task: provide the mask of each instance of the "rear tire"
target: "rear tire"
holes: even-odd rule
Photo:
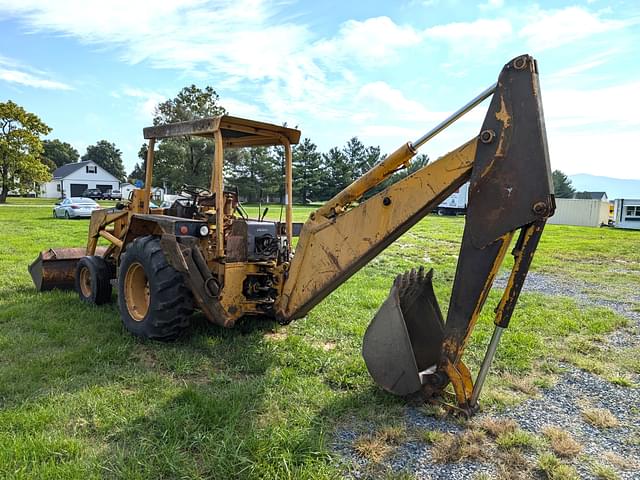
[[[147,236],[137,238],[129,245],[121,258],[118,278],[118,301],[121,318],[126,329],[137,337],[166,341],[175,340],[189,325],[189,318],[193,311],[193,300],[191,292],[186,286],[182,275],[168,264],[158,237]]]
[[[102,257],[96,256],[85,256],[80,259],[76,268],[75,279],[75,288],[78,293],[81,300],[85,302],[97,305],[102,305],[111,301],[112,293],[112,287],[110,281],[112,276],[110,266]]]

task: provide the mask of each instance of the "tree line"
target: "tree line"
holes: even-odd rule
[[[112,141],[102,140],[89,146],[82,158],[72,145],[57,139],[41,139],[52,130],[35,115],[9,100],[0,105],[0,203],[5,203],[8,191],[18,189],[31,190],[35,184],[48,181],[55,169],[68,163],[91,160],[122,181],[144,181],[148,144],[142,144],[138,154],[139,160],[128,176],[125,171],[121,152]],[[307,137],[293,147],[294,202],[326,201],[386,157],[377,146],[367,146],[354,136],[342,147],[334,147],[324,153]],[[242,149],[229,149],[225,151],[225,188],[237,188],[242,198],[248,202],[284,200],[284,153],[282,147],[258,147]],[[154,186],[166,187],[168,191],[178,193],[184,184],[207,187],[210,182],[214,143],[205,137],[185,137],[164,139],[157,143],[154,155]],[[192,85],[182,89],[175,98],[159,103],[156,107],[152,124],[158,125],[226,114],[226,110],[220,103],[218,95],[210,85],[203,89]],[[421,153],[412,162],[409,168],[400,170],[369,194],[376,192],[427,164],[430,157]],[[571,197],[575,192],[568,177],[557,169],[553,174],[554,187],[557,197]]]
[[[333,196],[385,157],[378,146],[366,146],[357,137],[353,137],[342,147],[333,147],[327,152],[320,152],[317,145],[307,138],[292,147],[294,201],[302,203],[325,200]],[[237,188],[241,197],[249,202],[282,200],[284,196],[284,152],[282,147],[255,147],[251,148],[225,150],[225,185],[229,188]],[[214,146],[213,141],[204,137],[186,137],[165,139],[159,142],[154,152],[154,186],[164,186],[175,192],[184,184],[208,187],[210,178]],[[161,103],[156,107],[153,124],[158,125],[226,114],[226,110],[219,102],[219,95],[209,86],[203,90],[192,85],[181,90],[176,97]],[[147,145],[143,144],[139,151],[139,160],[129,176],[129,181],[143,180],[146,166]],[[419,155],[412,164],[411,172],[429,161],[427,155]],[[387,181],[385,185],[408,173],[406,169]]]

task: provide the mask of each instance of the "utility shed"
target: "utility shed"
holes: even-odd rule
[[[640,230],[640,199],[616,199],[614,202],[614,209],[613,220],[614,226],[618,228],[635,229]]]
[[[574,199],[556,198],[556,208],[555,213],[547,222],[553,224],[583,226],[597,227],[608,224],[609,214],[609,201],[585,199]]]

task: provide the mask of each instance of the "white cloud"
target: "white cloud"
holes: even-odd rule
[[[323,40],[316,43],[314,50],[329,63],[347,57],[370,66],[393,61],[395,53],[400,49],[418,44],[422,41],[421,35],[411,26],[398,25],[388,17],[383,16],[367,19],[363,21],[349,20],[342,25],[337,36],[327,40]]]
[[[546,49],[553,48],[598,34],[620,29],[628,26],[629,22],[618,20],[603,19],[598,14],[590,12],[581,7],[573,6],[562,9],[545,11],[536,9],[530,16],[526,25],[519,31],[519,37],[525,40],[529,48],[535,51],[541,51]]]
[[[262,109],[255,104],[248,103],[232,98],[225,98],[223,104],[229,115],[250,118],[259,119],[264,116]]]
[[[560,169],[568,174],[585,173],[611,177],[633,179],[640,179],[640,164],[637,157],[630,153],[629,146],[636,144],[638,136],[637,131],[602,131],[595,134],[586,132],[560,133],[553,131],[548,134],[551,165],[553,169]]]
[[[640,117],[636,114],[640,108],[640,81],[593,89],[557,88],[542,91],[546,119],[548,127],[555,129],[591,126],[601,130],[618,129],[628,129],[640,126]]]
[[[120,98],[122,96],[134,98],[137,100],[137,111],[139,116],[144,119],[149,121],[153,118],[156,106],[167,98],[166,96],[158,92],[150,91],[129,87],[125,87],[119,95],[118,91],[111,94],[116,98]]]
[[[72,87],[64,83],[47,78],[45,73],[27,66],[8,58],[0,56],[0,79],[6,82],[19,84],[24,86],[43,89],[58,90],[72,90]]]
[[[504,0],[487,0],[486,2],[478,5],[478,7],[482,10],[490,10],[494,9],[503,8],[504,6]]]
[[[592,13],[583,6],[544,11],[540,8],[500,10],[502,0],[488,0],[480,6],[486,18],[430,26],[398,23],[386,16],[344,22],[333,36],[322,38],[298,17],[290,15],[290,2],[278,0],[156,0],[151,8],[147,2],[132,0],[69,0],[62,2],[39,0],[0,0],[0,14],[5,18],[16,17],[29,32],[66,35],[91,45],[112,50],[128,63],[145,63],[153,67],[181,70],[203,82],[212,81],[222,95],[222,104],[233,114],[243,116],[267,116],[267,120],[317,129],[308,132],[315,140],[324,136],[339,144],[340,135],[364,134],[374,144],[381,143],[388,151],[411,139],[445,117],[447,113],[430,111],[422,101],[426,92],[416,89],[413,98],[404,95],[412,75],[429,75],[438,82],[451,82],[450,93],[461,84],[442,63],[470,72],[489,61],[498,68],[496,51],[522,50],[523,44],[538,51],[623,28],[629,21],[607,19],[604,12]],[[564,84],[606,62],[607,55],[584,57],[577,63],[542,79],[556,89],[542,89],[554,162],[578,150],[591,159],[587,142],[576,145],[577,139],[614,138],[612,133],[596,130],[612,125],[624,130],[619,140],[632,138],[626,134],[639,123],[632,113],[638,110],[638,82],[595,90],[577,90]],[[39,71],[0,64],[0,79],[41,88],[67,89],[72,88]],[[453,130],[445,132],[429,145],[429,151],[447,151],[476,133],[481,120],[475,112]],[[162,93],[129,87],[113,93],[114,101],[128,99],[141,116],[150,120],[155,105],[166,98]],[[405,51],[425,59],[424,49],[439,56],[439,67],[407,64],[402,81],[400,72],[382,68],[397,61]],[[621,153],[631,142],[610,147]],[[425,0],[425,6],[438,0]],[[447,102],[435,98],[448,108]]]
[[[294,53],[297,46],[306,43],[306,28],[292,23],[271,24],[272,4],[266,0],[162,0],[154,2],[152,9],[147,2],[127,0],[112,0],[108,2],[73,0],[62,2],[49,2],[37,0],[26,0],[19,2],[0,0],[0,11],[20,17],[31,30],[58,33],[73,36],[87,43],[116,47],[126,61],[133,63],[148,61],[156,67],[191,69],[204,64],[216,70],[222,70],[229,75],[241,75],[248,78],[262,78],[279,74],[277,69],[283,59]]]
[[[428,121],[436,121],[442,119],[446,114],[439,112],[434,112],[430,111],[419,102],[406,98],[401,91],[392,87],[385,82],[379,81],[368,83],[361,87],[356,97],[356,100],[371,107],[380,112],[386,117],[392,115],[397,118],[405,120]]]
[[[460,54],[466,54],[472,52],[493,50],[512,34],[512,26],[510,20],[506,18],[498,18],[496,19],[479,19],[472,22],[457,22],[439,25],[429,28],[425,32],[425,36],[429,39],[447,42],[455,53]]]
[[[574,81],[576,77],[585,73],[604,64],[612,57],[621,53],[621,50],[615,49],[610,49],[582,59],[578,62],[545,76],[544,77],[546,83],[559,83],[569,81]]]

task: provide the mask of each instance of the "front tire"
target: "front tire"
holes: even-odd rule
[[[118,301],[121,318],[126,329],[137,337],[165,341],[175,340],[189,325],[189,318],[193,310],[193,301],[191,292],[186,286],[182,275],[168,264],[158,238],[153,236],[138,237],[129,245],[121,258],[118,278]]]
[[[81,258],[77,265],[75,277],[75,288],[78,293],[81,300],[85,302],[97,305],[105,304],[111,302],[112,292],[112,287],[110,281],[112,276],[110,266],[102,257],[96,256],[86,256]]]

